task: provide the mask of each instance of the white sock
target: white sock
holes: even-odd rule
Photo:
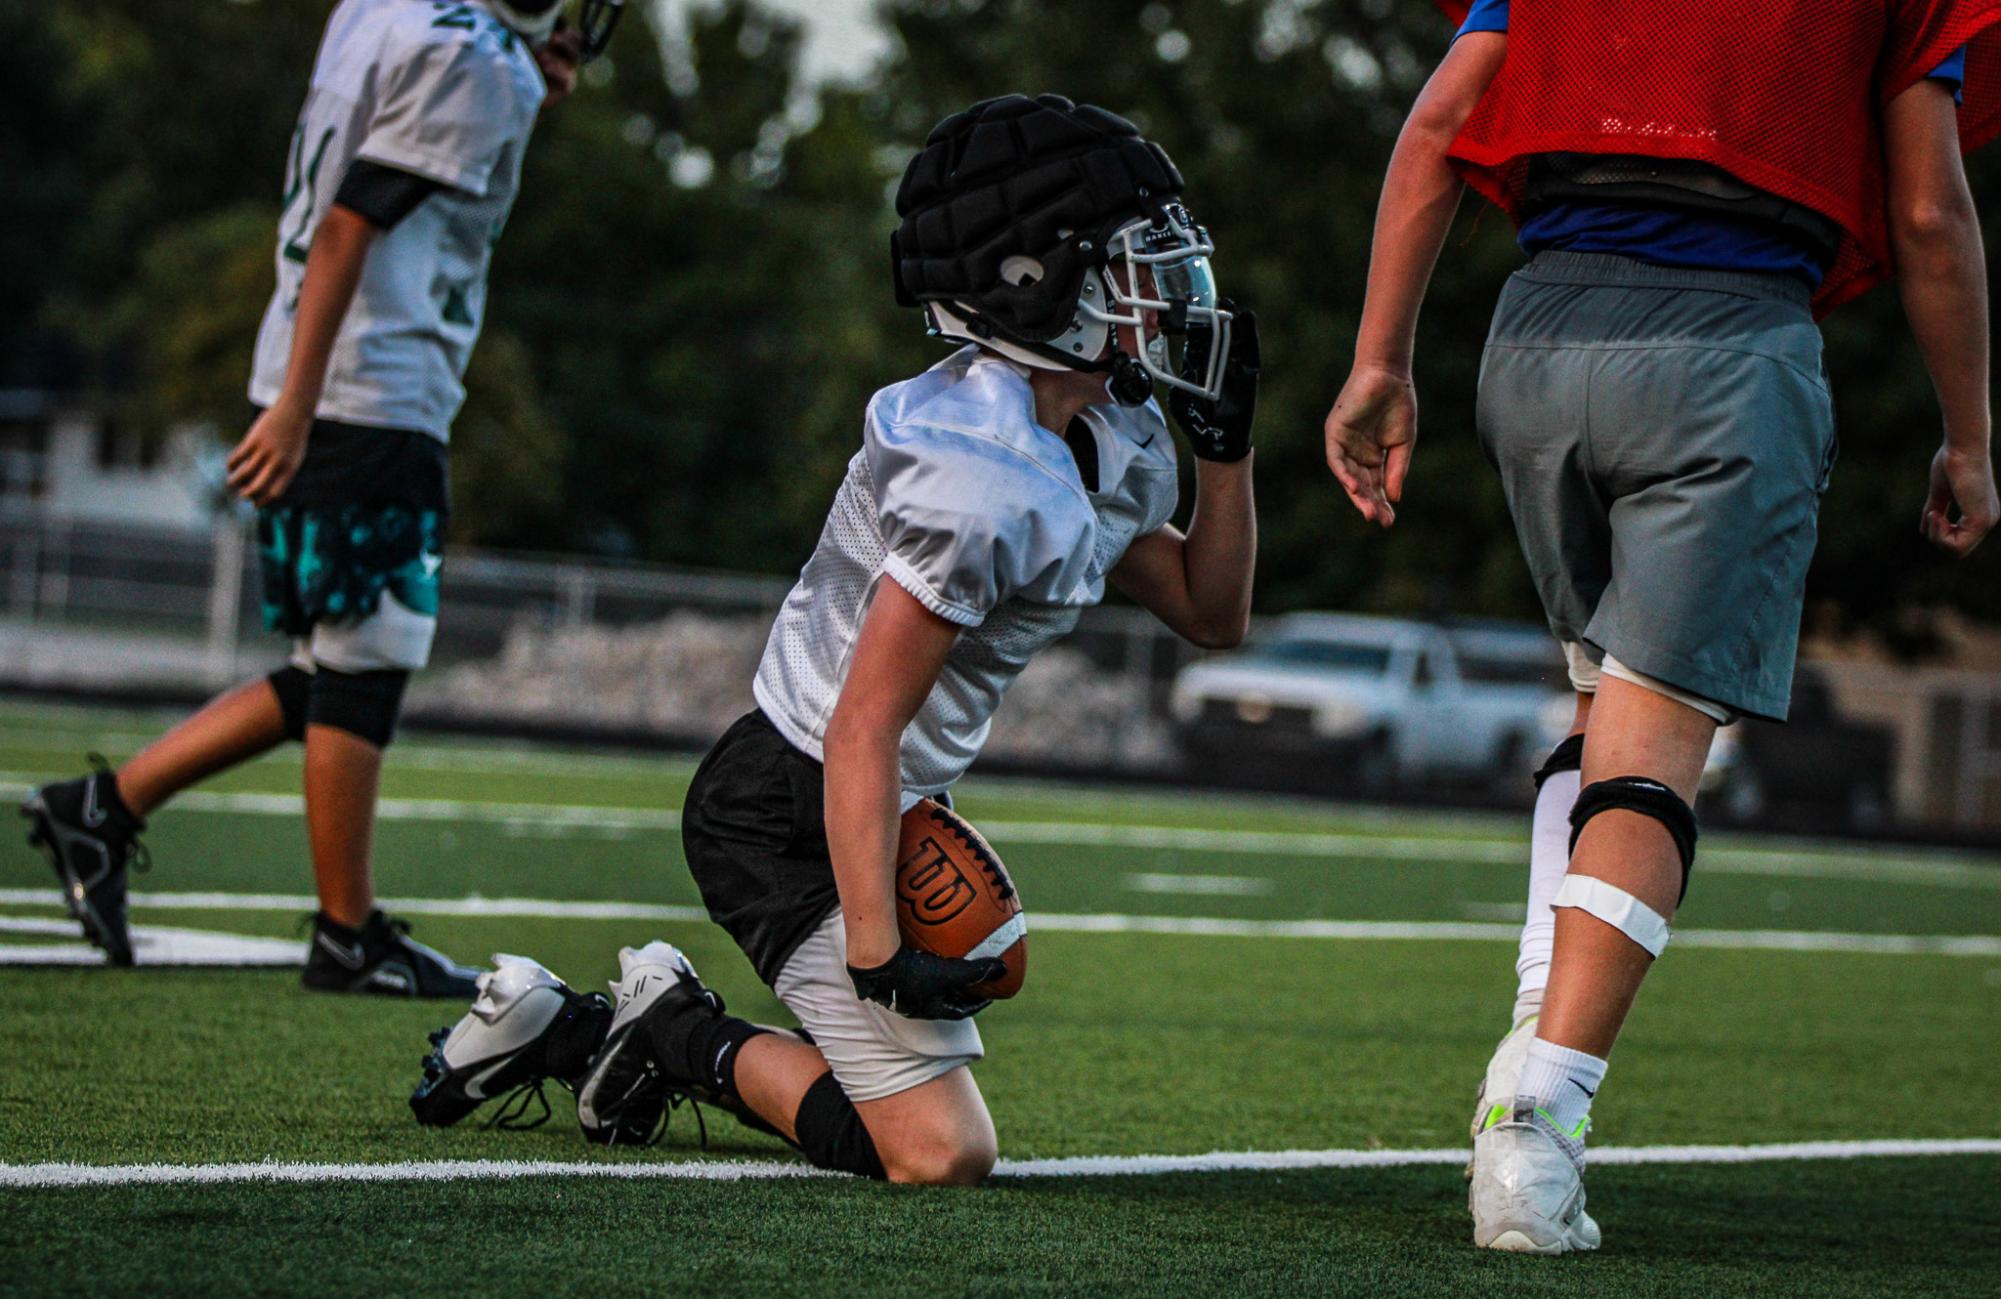
[[[1575,1158],[1581,1157],[1591,1104],[1607,1072],[1607,1060],[1547,1042],[1538,1037],[1530,1043],[1517,1089],[1517,1100],[1533,1098],[1537,1109],[1549,1120]]]
[[[1517,1024],[1539,1011],[1549,975],[1554,943],[1555,921],[1551,902],[1569,870],[1570,815],[1582,785],[1579,771],[1563,771],[1547,777],[1535,802],[1528,900],[1517,960],[1518,990],[1512,1022]]]

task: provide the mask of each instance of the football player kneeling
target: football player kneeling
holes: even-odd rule
[[[814,553],[776,619],[754,686],[757,708],[735,723],[706,757],[689,790],[682,819],[687,860],[711,915],[736,941],[804,1030],[780,1033],[730,1016],[678,951],[662,941],[625,951],[609,1017],[535,967],[498,970],[462,1026],[441,1041],[413,1106],[436,1122],[458,1117],[492,1090],[546,1073],[574,1086],[585,1134],[602,1141],[645,1140],[673,1101],[704,1098],[785,1139],[818,1166],[911,1183],[960,1184],[982,1180],[997,1159],[996,1133],[970,1068],[985,1052],[973,1018],[987,1003],[974,988],[1005,973],[999,959],[952,959],[905,944],[899,930],[894,876],[901,815],[927,797],[942,801],[977,754],[1005,690],[1034,655],[1068,632],[1111,583],[1200,646],[1235,645],[1247,627],[1255,546],[1250,437],[1260,367],[1255,319],[1217,294],[1209,236],[1181,204],[1183,179],[1162,149],[1117,115],[1050,95],[987,100],[939,124],[902,178],[892,250],[899,301],[924,310],[933,335],[962,345],[926,372],[877,392]],[[1156,390],[1161,387],[1197,462],[1195,507],[1186,533],[1174,527],[1179,474]],[[576,1035],[603,1035],[585,1060]]]

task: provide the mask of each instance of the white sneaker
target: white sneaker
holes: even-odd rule
[[[1530,1014],[1512,1028],[1496,1047],[1476,1094],[1476,1104],[1469,1133],[1475,1142],[1483,1131],[1505,1120],[1513,1100],[1529,1046],[1533,1040],[1539,1015]],[[1464,1173],[1470,1180],[1475,1170],[1470,1157]]]
[[[1565,1149],[1555,1129],[1537,1112],[1535,1097],[1518,1097],[1503,1119],[1481,1130],[1474,1141],[1474,1172],[1469,1192],[1469,1207],[1474,1220],[1474,1243],[1481,1248],[1549,1255],[1598,1249],[1601,1239],[1599,1228],[1585,1210],[1582,1163]]]

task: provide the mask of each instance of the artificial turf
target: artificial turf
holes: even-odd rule
[[[907,1294],[1987,1294],[2001,1290],[2001,1158],[1946,1158],[1599,1168],[1590,1181],[1606,1251],[1555,1263],[1480,1255],[1468,1246],[1462,1182],[1453,1167],[1008,1180],[974,1192],[928,1192],[843,1181],[710,1183],[563,1179],[413,1184],[233,1185],[0,1190],[0,1293],[317,1293],[333,1287],[430,1293]],[[1475,1080],[1508,1011],[1514,950],[1506,943],[1034,932],[1027,990],[981,1018],[990,1056],[976,1071],[1010,1158],[1454,1145],[1463,1140]],[[790,1157],[774,1142],[716,1121],[705,1153],[683,1114],[655,1150],[600,1152],[583,1144],[559,1095],[553,1121],[531,1132],[417,1129],[404,1105],[430,1030],[461,1007],[306,995],[288,971],[13,969],[0,964],[0,1164],[529,1159],[634,1161]],[[1992,1042],[2001,1017],[2001,957],[1689,949],[1663,960],[1622,1042],[1596,1115],[1595,1143],[1624,1145],[2001,1136]],[[972,781],[962,805],[978,820],[1294,831],[1472,844],[1415,859],[997,840],[1035,911],[1261,918],[1456,920],[1496,916],[1521,893],[1522,870],[1489,850],[1520,833],[1507,821]],[[671,825],[584,825],[438,806],[380,828],[380,882],[390,895],[694,903]],[[1738,845],[1751,868],[1698,879],[1690,926],[2001,935],[2001,871],[1951,858],[1951,870],[1870,873],[1867,854],[1826,849],[1856,872],[1816,871],[1812,849],[1759,868],[1754,844]],[[687,762],[420,742],[398,749],[385,791],[394,798],[672,810],[690,770]],[[418,936],[467,959],[500,949],[534,955],[582,987],[612,976],[618,946],[664,935],[684,947],[739,1013],[783,1015],[718,930],[689,921],[421,916]],[[155,819],[148,892],[306,893],[297,818],[269,805],[170,809]],[[83,743],[128,750],[156,719],[13,707],[0,710],[1,780],[61,775]],[[268,936],[295,932],[287,911],[175,907],[143,910],[138,920]],[[297,762],[280,755],[210,787],[247,794],[296,790]],[[1251,880],[1239,893],[1195,895],[1134,892],[1133,873]],[[0,850],[0,889],[46,887],[42,861],[20,846]],[[57,916],[49,902],[0,906],[9,916]]]

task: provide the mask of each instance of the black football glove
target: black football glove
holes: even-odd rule
[[[1220,398],[1212,402],[1178,388],[1171,390],[1169,406],[1197,458],[1220,462],[1237,462],[1249,454],[1261,363],[1256,317],[1250,310],[1238,312],[1227,299],[1222,307],[1233,312],[1230,352],[1225,362]],[[1183,355],[1182,378],[1198,383],[1206,374],[1214,331],[1207,329],[1191,330]]]
[[[884,964],[871,968],[846,967],[859,998],[875,1002],[905,1017],[933,1020],[964,1020],[989,1006],[990,1002],[966,991],[972,985],[1005,977],[1006,963],[998,958],[968,960],[947,958],[905,946]]]

